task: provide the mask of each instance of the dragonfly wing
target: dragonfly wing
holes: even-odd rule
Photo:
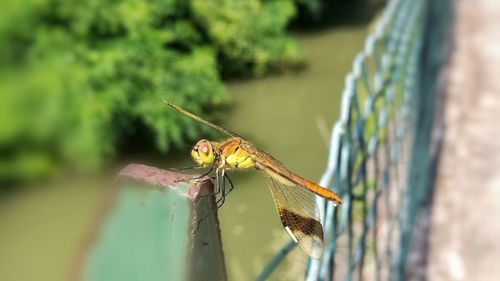
[[[313,258],[318,259],[322,256],[323,248],[323,231],[320,219],[319,212],[314,193],[299,185],[284,185],[270,177],[269,184],[279,216],[284,227],[287,232],[291,237],[307,254]]]
[[[161,101],[172,108],[189,117],[199,122],[209,126],[229,136],[234,137],[239,137],[239,135],[224,128],[222,126],[216,125],[210,122],[205,120],[198,116],[170,102],[163,99],[161,99]]]

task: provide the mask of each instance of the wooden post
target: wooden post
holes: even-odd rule
[[[196,180],[190,175],[132,163],[119,173],[119,188],[109,209],[96,230],[81,259],[78,279],[87,281],[132,280],[146,280],[150,281],[161,280],[226,280],[226,275],[219,224],[213,196],[203,196],[213,192],[213,185],[208,177]]]

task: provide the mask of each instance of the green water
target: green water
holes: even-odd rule
[[[291,170],[306,178],[317,181],[325,167],[329,129],[338,116],[340,97],[345,75],[351,68],[351,62],[358,51],[362,49],[366,30],[365,26],[335,28],[319,32],[295,35],[305,53],[307,68],[299,72],[255,80],[231,82],[227,85],[233,99],[231,109],[224,126],[240,134],[278,159]],[[66,280],[86,230],[96,214],[106,190],[107,180],[90,181],[86,178],[77,178],[47,187],[29,189],[0,200],[0,280]],[[265,178],[253,170],[232,175],[235,188],[220,211],[224,250],[230,280],[252,280],[273,255],[289,238],[279,222]],[[305,255],[299,249],[295,249],[273,277],[273,280],[302,280]],[[162,167],[184,167],[189,159],[187,152],[185,158],[178,162],[169,162]]]

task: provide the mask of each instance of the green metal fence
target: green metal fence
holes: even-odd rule
[[[420,210],[429,195],[429,159],[430,134],[433,120],[435,87],[439,69],[444,57],[442,47],[451,13],[451,2],[447,0],[390,0],[378,21],[375,29],[367,38],[365,48],[354,60],[352,72],[347,75],[339,120],[333,125],[327,167],[319,183],[323,186],[330,186],[334,191],[343,196],[343,203],[338,209],[318,198],[325,231],[326,249],[324,257],[320,260],[310,260],[305,280],[351,280],[355,279],[384,280],[404,280],[408,254],[411,249],[414,229]],[[275,257],[257,279],[264,280],[296,244],[289,242]]]

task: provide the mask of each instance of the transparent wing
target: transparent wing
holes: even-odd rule
[[[270,182],[269,184],[277,210],[284,228],[291,237],[307,254],[313,258],[319,259],[322,255],[323,249],[323,230],[320,221],[319,211],[315,199],[314,193],[305,188],[298,185],[284,185],[270,177]]]
[[[216,125],[210,122],[205,120],[198,116],[170,102],[163,99],[161,99],[162,102],[176,110],[185,115],[190,117],[195,120],[199,122],[209,126],[215,129],[232,137],[239,137],[239,135],[224,128],[222,126]]]

